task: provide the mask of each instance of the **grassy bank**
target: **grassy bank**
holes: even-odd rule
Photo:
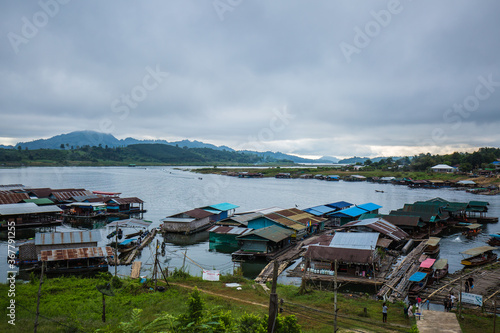
[[[139,327],[144,327],[160,316],[171,319],[191,311],[187,301],[196,286],[201,292],[201,297],[205,305],[205,312],[215,317],[223,314],[237,321],[250,314],[262,319],[268,313],[269,295],[263,288],[251,281],[238,277],[229,277],[223,276],[220,282],[208,282],[196,277],[169,278],[170,286],[159,284],[166,287],[165,292],[153,292],[150,285],[141,284],[137,281],[123,279],[121,287],[114,289],[115,296],[106,296],[106,322],[102,323],[102,295],[95,287],[106,282],[104,278],[55,278],[46,280],[43,284],[40,305],[39,332],[94,332],[98,330],[102,332],[126,332],[132,321]],[[371,332],[409,332],[416,321],[404,317],[402,303],[389,304],[389,323],[381,324],[381,302],[365,294],[338,294],[338,325],[344,333],[353,330]],[[332,332],[334,319],[333,312],[334,294],[328,291],[311,290],[301,295],[297,287],[278,285],[278,297],[284,301],[280,306],[283,310],[282,316],[295,315],[303,332]],[[32,332],[35,319],[38,281],[28,283],[16,282],[16,325],[14,329],[4,317],[0,323],[0,332]],[[464,333],[492,331],[492,318],[478,313],[465,312],[462,328]],[[8,285],[2,284],[0,288],[2,309],[6,309],[9,301],[7,297]],[[241,290],[225,287],[226,282],[237,282],[241,284]],[[134,309],[143,309],[139,314]]]

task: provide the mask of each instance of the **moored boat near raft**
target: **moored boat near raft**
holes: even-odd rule
[[[444,277],[448,274],[448,259],[442,258],[440,258],[440,259],[436,261],[432,267],[434,271],[432,278],[437,281],[438,281]]]
[[[498,249],[498,248],[490,246],[480,246],[482,247],[473,248],[459,253],[468,256],[468,257],[462,260],[460,264],[467,266],[477,266],[496,261],[497,259],[497,255],[491,251]]]
[[[410,295],[414,296],[418,294],[424,289],[427,284],[428,278],[429,278],[429,274],[424,272],[416,272],[408,279],[411,283],[408,291],[409,295]]]
[[[490,246],[500,246],[500,232],[498,233],[488,235],[490,236],[490,237],[487,242]]]
[[[429,256],[434,257],[438,255],[440,251],[440,245],[439,245],[441,238],[435,237],[429,237],[429,238],[426,242],[426,246],[423,253]]]

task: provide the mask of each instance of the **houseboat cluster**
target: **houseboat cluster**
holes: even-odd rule
[[[127,218],[131,215],[145,213],[143,200],[136,197],[121,198],[119,193],[114,192],[92,191],[80,188],[55,189],[49,188],[32,188],[19,184],[0,186],[0,228],[5,229],[8,223],[13,222],[16,228],[47,227],[61,224],[64,219],[70,221],[103,219],[108,217]]]
[[[337,279],[356,283],[385,285],[391,281],[391,276],[400,276],[392,288],[401,287],[400,295],[415,295],[429,283],[440,279],[447,273],[448,267],[446,258],[439,259],[441,234],[451,229],[461,231],[467,236],[474,237],[470,230],[479,231],[483,223],[493,223],[499,220],[487,217],[488,203],[479,201],[452,202],[439,198],[424,201],[418,201],[386,214],[379,214],[381,206],[370,202],[357,205],[344,201],[335,202],[303,209],[273,207],[236,214],[237,205],[225,203],[200,208],[170,216],[163,220],[162,232],[190,233],[209,228],[209,249],[232,254],[233,261],[239,262],[259,259],[284,261],[301,257],[302,262],[289,275],[303,277],[306,273],[309,279],[332,279],[337,264]],[[484,246],[464,250],[462,264],[466,266],[480,265],[497,260],[494,246]],[[395,264],[402,254],[406,256],[408,263],[397,266],[400,274],[395,273]],[[295,258],[290,253],[298,253]]]

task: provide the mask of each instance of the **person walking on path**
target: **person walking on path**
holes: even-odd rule
[[[388,308],[386,304],[386,302],[384,302],[383,305],[382,312],[383,318],[382,318],[384,323],[388,322],[387,321],[387,316]]]

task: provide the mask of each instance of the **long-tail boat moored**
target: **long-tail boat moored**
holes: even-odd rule
[[[462,260],[460,264],[467,266],[477,266],[496,261],[497,259],[497,254],[493,253],[493,250],[499,249],[497,247],[487,246],[480,246],[482,247],[473,248],[459,253],[468,256],[468,257]]]

